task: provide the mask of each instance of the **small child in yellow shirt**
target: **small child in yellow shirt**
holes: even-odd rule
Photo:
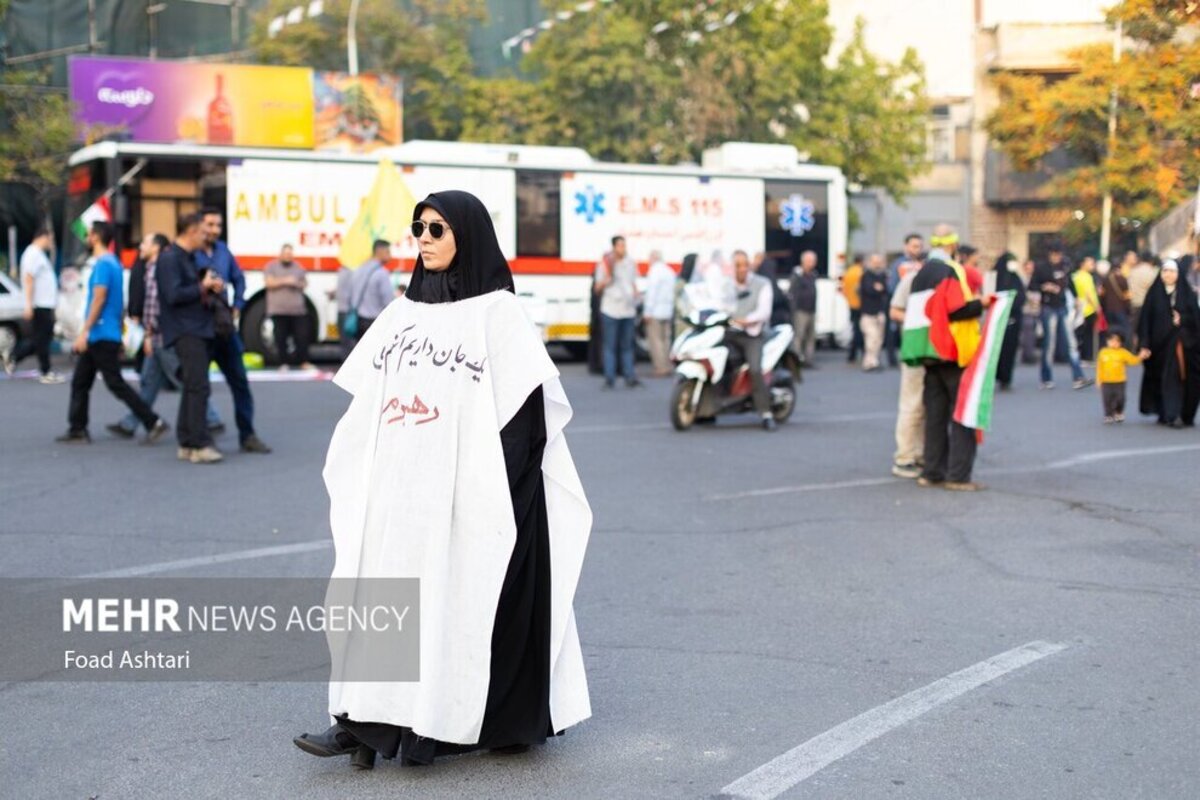
[[[1126,366],[1141,364],[1142,359],[1124,348],[1123,335],[1118,331],[1109,331],[1106,335],[1106,346],[1101,349],[1097,357],[1096,379],[1101,391],[1104,413],[1105,424],[1123,422],[1126,393]]]

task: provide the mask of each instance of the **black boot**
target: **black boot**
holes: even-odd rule
[[[370,770],[374,768],[376,759],[376,751],[372,748],[364,744],[360,744],[354,752],[351,758],[351,763],[352,767],[358,770]]]
[[[303,751],[318,757],[331,757],[345,755],[353,753],[357,754],[360,744],[353,736],[339,726],[335,724],[322,733],[315,735],[305,733],[293,739],[294,744]],[[371,750],[371,762],[373,766],[374,751]]]

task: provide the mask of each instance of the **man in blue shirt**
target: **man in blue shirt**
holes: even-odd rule
[[[223,374],[232,393],[241,451],[255,453],[268,453],[272,450],[254,433],[254,404],[243,360],[244,347],[236,327],[230,336],[218,336],[213,339],[213,359]],[[232,292],[232,297],[226,296],[235,312],[239,314],[245,305],[245,280],[241,269],[228,247],[220,238],[222,230],[222,212],[218,209],[209,207],[202,210],[205,245],[194,253],[197,267],[201,270],[211,270]]]
[[[88,430],[90,392],[98,371],[110,392],[125,404],[147,430],[146,443],[154,443],[166,433],[169,427],[120,376],[120,360],[122,347],[123,291],[123,272],[120,263],[110,251],[114,236],[113,226],[109,222],[96,221],[88,234],[87,243],[95,259],[88,283],[88,296],[83,326],[72,348],[79,355],[72,380],[69,410],[69,430],[56,441],[83,445],[91,442]]]

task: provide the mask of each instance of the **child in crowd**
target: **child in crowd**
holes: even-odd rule
[[[1102,348],[1097,358],[1097,366],[1096,379],[1101,391],[1105,424],[1123,422],[1126,391],[1126,366],[1141,364],[1141,358],[1124,348],[1124,338],[1120,331],[1109,331],[1106,335],[1106,346]]]

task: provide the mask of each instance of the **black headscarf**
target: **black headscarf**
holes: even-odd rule
[[[1200,311],[1197,306],[1196,296],[1181,269],[1172,294],[1168,293],[1160,272],[1148,291],[1140,316],[1139,335],[1142,345],[1158,351],[1173,347],[1176,336],[1182,336],[1186,349],[1196,348],[1196,336],[1200,323]],[[1172,312],[1177,310],[1181,313],[1181,324],[1178,328],[1174,326]]]
[[[418,220],[423,210],[428,207],[438,212],[448,224],[455,238],[456,254],[449,268],[440,272],[426,270],[419,255],[406,294],[416,302],[439,303],[461,300],[500,290],[513,291],[513,277],[508,263],[500,249],[489,211],[478,198],[464,191],[444,191],[431,194],[415,206],[413,220]]]

